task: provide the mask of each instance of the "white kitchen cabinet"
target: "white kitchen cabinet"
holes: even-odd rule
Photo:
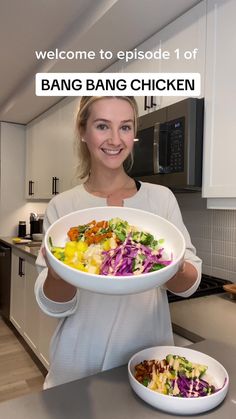
[[[43,199],[48,200],[54,195],[70,188],[75,184],[75,176],[76,157],[74,151],[75,127],[75,116],[78,100],[72,100],[69,98],[61,102],[39,117],[27,126],[26,133],[26,199]]]
[[[49,366],[49,356],[50,342],[53,335],[58,325],[59,321],[59,319],[52,317],[48,316],[40,310],[39,332],[39,342],[38,355],[40,360],[48,370]]]
[[[12,236],[16,236],[17,232],[17,220],[25,219],[23,208],[25,208],[24,184],[25,178],[25,144],[26,130],[25,126],[19,124],[0,122],[0,232],[2,237]]]
[[[201,97],[204,96],[204,83],[205,61],[206,26],[206,1],[202,1],[197,5],[161,30],[159,34],[162,49],[169,52],[171,58],[168,60],[160,60],[160,72],[165,73],[200,73],[201,77]],[[161,99],[161,107],[164,107],[182,100],[188,96],[163,96]],[[193,50],[197,51],[195,60]]]
[[[153,59],[133,59],[127,62],[122,59],[119,63],[118,71],[121,73],[155,73],[160,72],[160,60]],[[154,97],[151,100],[151,96],[145,98],[144,96],[135,96],[138,107],[139,116],[152,112],[160,107],[160,97]],[[152,53],[160,48],[161,44],[159,33],[158,33],[139,45],[136,49],[138,52],[144,51],[142,52]],[[131,52],[135,53],[135,49]],[[153,105],[150,103],[153,102]],[[151,56],[149,53],[149,57]]]
[[[34,288],[38,273],[35,266],[35,259],[23,252],[17,249],[13,249],[12,254],[12,265],[11,288],[10,320],[27,343],[48,370],[49,364],[49,347],[51,338],[58,324],[58,319],[50,317],[43,313],[37,304],[34,292]]]
[[[220,0],[208,0],[207,5],[207,32],[206,55],[205,98],[205,119],[204,142],[203,177],[203,197],[208,198],[208,207],[215,208],[236,208],[236,166],[235,162],[236,148],[236,144],[234,136],[235,128],[235,108],[236,86],[235,80],[236,68],[236,57],[234,45],[236,41],[236,28],[235,24],[236,8],[236,4],[235,0],[222,1]]]
[[[15,249],[12,252],[12,265],[11,288],[10,320],[27,342],[36,353],[38,348],[39,310],[34,294],[34,286],[37,276],[37,272],[34,264],[34,260],[19,250]]]
[[[104,73],[120,73],[120,79],[122,79],[122,73],[126,73],[143,72],[143,66],[140,61],[136,60],[133,60],[126,62],[123,60],[118,60],[110,66],[104,70]],[[144,98],[143,96],[137,97],[139,96],[135,97],[135,98],[137,102],[139,112],[139,116],[144,115],[142,114],[148,113],[148,110],[144,111]],[[141,48],[141,46],[138,47]]]
[[[39,307],[36,301],[34,293],[34,287],[38,274],[35,267],[35,264],[30,261],[26,260],[25,265],[25,280],[24,313],[24,327],[23,334],[25,339],[31,348],[37,353],[39,344],[39,335],[38,331],[39,327]]]
[[[158,59],[145,60],[135,59],[127,63],[123,62],[120,63],[120,72],[135,73],[201,73],[201,97],[204,96],[204,82],[205,60],[206,24],[206,1],[202,1],[196,6],[181,16],[143,43],[137,46],[137,50],[148,51],[157,51],[160,49],[162,53],[170,54],[170,58],[166,59],[162,58]],[[144,97],[138,96],[135,97],[138,104],[140,116],[179,101],[188,96],[160,96],[154,96],[153,101],[157,105],[144,110]],[[188,59],[190,53],[197,49],[196,59]],[[148,101],[149,107],[151,98],[149,96]]]
[[[25,260],[22,253],[17,251],[12,252],[12,263],[11,286],[11,291],[10,314],[10,319],[21,335],[23,335],[24,327],[24,321],[25,299]]]

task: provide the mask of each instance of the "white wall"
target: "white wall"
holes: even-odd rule
[[[17,124],[5,123],[1,123],[0,140],[0,148],[1,146],[0,158],[0,236],[13,236],[17,235],[18,221],[21,220],[29,221],[29,214],[32,210],[43,214],[47,203],[27,203],[25,199],[25,126]],[[29,232],[29,225],[26,226]]]

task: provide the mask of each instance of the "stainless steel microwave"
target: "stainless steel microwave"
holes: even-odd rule
[[[188,98],[167,107],[154,111],[139,118],[137,138],[134,144],[134,163],[129,175],[137,179],[153,183],[161,184],[174,189],[200,189],[202,181],[202,161],[203,139],[203,125],[204,99]]]

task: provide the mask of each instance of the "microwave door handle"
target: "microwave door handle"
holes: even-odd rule
[[[153,170],[154,174],[158,174],[159,172],[159,151],[160,133],[160,123],[156,123],[154,126],[154,131],[153,150]]]

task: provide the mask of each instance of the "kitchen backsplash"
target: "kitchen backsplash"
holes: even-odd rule
[[[180,206],[184,222],[190,234],[193,243],[196,248],[198,256],[203,260],[203,273],[236,282],[236,211],[232,210],[214,210],[206,209],[206,199],[201,198],[200,193],[188,193],[184,194],[175,194]]]

